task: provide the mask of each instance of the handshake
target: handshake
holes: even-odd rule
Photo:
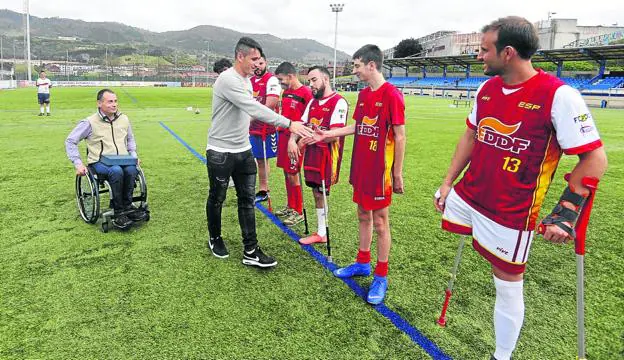
[[[331,136],[327,136],[329,131],[313,124],[307,127],[313,129],[313,135],[299,139],[295,136],[291,136],[288,145],[288,155],[291,160],[296,161],[301,157],[303,149],[308,145],[315,144],[321,142],[327,142],[327,139]]]

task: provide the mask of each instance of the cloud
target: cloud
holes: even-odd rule
[[[200,25],[215,25],[246,33],[268,33],[283,38],[310,38],[333,47],[335,18],[328,4],[335,1],[258,0],[229,0],[220,2],[200,0],[155,1],[151,0],[109,0],[102,2],[71,0],[58,1],[40,0],[30,0],[31,15],[42,17],[63,17],[93,21],[114,21],[157,32],[188,29]],[[339,14],[338,34],[338,48],[351,54],[363,44],[374,43],[385,49],[395,45],[404,38],[419,37],[441,30],[455,30],[463,32],[479,31],[482,26],[499,17],[510,15],[523,16],[534,22],[546,19],[549,11],[556,11],[556,18],[578,18],[580,25],[610,25],[617,22],[624,26],[624,3],[620,0],[602,0],[599,6],[573,6],[566,0],[551,0],[546,4],[540,0],[523,0],[521,8],[517,2],[502,1],[490,6],[478,6],[473,2],[457,0],[446,0],[443,4],[437,1],[389,0],[344,0],[344,11]],[[23,11],[23,0],[2,0],[2,6],[17,11]]]

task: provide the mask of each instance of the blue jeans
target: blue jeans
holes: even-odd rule
[[[230,176],[234,180],[238,204],[238,218],[243,240],[244,248],[249,251],[257,246],[257,240],[255,220],[255,186],[257,170],[256,163],[252,154],[251,150],[239,153],[226,153],[208,150],[206,154],[209,183],[209,193],[206,208],[209,235],[212,239],[221,236],[221,221],[222,205],[225,200]]]
[[[120,211],[129,207],[132,203],[132,196],[138,171],[135,165],[121,166],[109,166],[105,165],[100,162],[97,162],[89,165],[96,173],[100,179],[104,179],[108,181],[110,186],[110,190],[112,194],[112,206],[115,211]]]

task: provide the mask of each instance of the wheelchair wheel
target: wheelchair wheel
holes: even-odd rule
[[[135,185],[133,193],[133,202],[135,206],[142,209],[147,210],[147,186],[144,174],[141,168],[138,166],[138,173],[135,181]]]
[[[82,218],[85,222],[93,224],[98,220],[100,213],[100,203],[98,186],[97,182],[89,170],[85,176],[76,176],[76,198],[79,211]]]

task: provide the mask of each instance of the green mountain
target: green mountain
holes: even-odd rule
[[[213,56],[220,55],[231,57],[235,43],[242,36],[249,36],[260,42],[269,58],[309,63],[326,63],[333,58],[333,48],[309,39],[282,39],[269,34],[250,34],[216,26],[204,25],[180,31],[154,32],[114,22],[93,22],[55,17],[51,18],[42,18],[30,15],[31,35],[31,52],[34,58],[64,60],[68,52],[71,59],[89,59],[96,63],[105,56],[108,48],[108,56],[121,56],[133,54],[144,54],[171,57],[175,54],[199,55],[204,56],[208,50]],[[12,57],[14,45],[18,59],[23,53],[23,14],[7,10],[0,10],[0,34],[4,34],[5,53]],[[343,60],[351,57],[340,50],[337,58]]]

